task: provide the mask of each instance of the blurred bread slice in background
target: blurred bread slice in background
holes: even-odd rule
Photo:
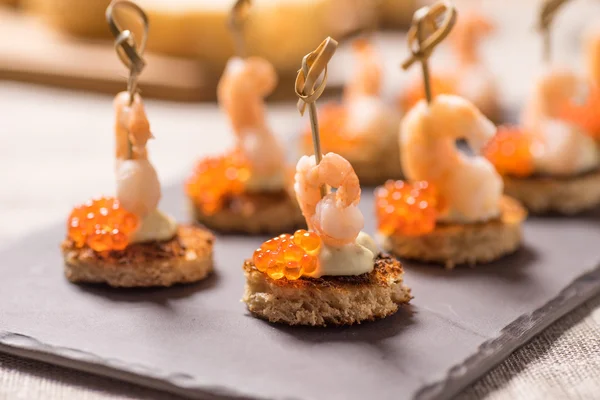
[[[408,28],[410,25],[414,11],[425,2],[416,0],[379,0],[380,4],[378,5],[379,25],[380,27],[388,29],[395,29]]]
[[[314,48],[328,35],[340,39],[367,26],[371,26],[377,17],[377,3],[371,0],[254,0],[246,30],[246,40],[249,54],[263,57],[272,62],[280,73],[287,74],[295,73],[303,56]],[[227,18],[234,0],[138,0],[137,2],[148,14],[151,26],[148,50],[172,56],[200,59],[216,70],[222,69],[227,59],[233,55],[233,41],[227,26]],[[110,38],[104,17],[104,11],[111,1],[107,0],[21,0],[26,10],[39,15],[54,28],[65,33],[85,38]]]

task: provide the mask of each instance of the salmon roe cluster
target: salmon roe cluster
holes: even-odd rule
[[[204,158],[197,163],[192,175],[186,182],[186,192],[199,207],[208,215],[214,214],[222,208],[224,201],[228,196],[240,194],[244,191],[246,183],[250,176],[250,169],[248,164],[241,152],[235,151],[221,156]]]
[[[77,248],[81,248],[86,245],[97,252],[101,252],[113,250],[122,250],[126,248],[130,242],[130,236],[137,228],[139,224],[139,218],[134,214],[122,208],[117,199],[109,197],[104,197],[93,199],[80,206],[73,209],[68,220],[68,236],[74,243]]]
[[[347,112],[344,106],[337,104],[326,104],[319,110],[319,128],[321,145],[324,152],[330,151],[344,153],[342,152],[358,148],[361,144],[361,140],[347,136],[344,131],[344,126]],[[309,125],[303,136],[304,147],[312,149],[313,142],[311,129]]]
[[[485,156],[495,167],[498,172],[502,175],[509,175],[517,177],[526,177],[532,174],[534,170],[534,166],[533,157],[531,151],[531,140],[521,129],[514,127],[499,127],[497,133],[487,145],[483,152]]]
[[[419,80],[406,88],[406,91],[402,93],[399,99],[399,103],[400,109],[407,113],[417,102],[425,98],[425,89],[422,80]],[[441,94],[453,94],[457,91],[450,76],[431,76],[431,84],[432,96],[434,97]]]
[[[422,235],[434,231],[437,217],[441,208],[441,202],[437,191],[429,182],[421,181],[410,183],[400,180],[396,181],[390,180],[383,185],[377,188],[375,192],[376,202],[376,213],[378,220],[378,230],[385,235],[400,234],[410,236]]]
[[[595,88],[591,88],[586,100],[583,104],[578,104],[575,102],[570,102],[566,104],[562,110],[561,118],[574,124],[580,127],[582,130],[595,139],[600,139],[600,111],[600,89]]]
[[[254,252],[253,259],[254,264],[258,270],[266,274],[271,278],[277,280],[281,279],[285,277],[289,280],[297,280],[303,275],[313,273],[318,266],[318,255],[322,245],[320,237],[316,233],[307,231],[302,229],[295,232],[294,235],[284,234],[264,242],[259,249]]]

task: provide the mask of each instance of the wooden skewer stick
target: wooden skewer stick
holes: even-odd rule
[[[560,7],[565,4],[568,0],[545,0],[541,5],[537,29],[541,32],[543,41],[543,60],[548,63],[551,61],[552,52],[551,37],[551,25]]]
[[[128,87],[128,91],[130,95],[130,104],[133,104],[134,96],[137,91],[138,80],[139,76],[146,65],[143,55],[147,41],[149,29],[149,22],[146,13],[136,4],[127,0],[115,0],[107,7],[105,16],[110,29],[115,39],[115,48],[120,59],[129,70]],[[131,30],[123,29],[119,23],[115,20],[115,10],[119,8],[128,8],[134,11],[142,22],[143,32],[141,43],[138,48],[133,34]]]
[[[235,53],[238,56],[243,58],[247,56],[247,49],[244,30],[248,19],[251,6],[252,5],[251,0],[237,0],[231,10],[229,16],[228,24],[229,28],[233,34],[234,39]]]
[[[129,106],[133,104],[138,88],[138,80],[140,75],[146,64],[143,58],[149,31],[149,22],[146,13],[136,4],[130,1],[124,0],[115,0],[107,7],[105,16],[111,32],[115,38],[115,49],[119,58],[122,62],[129,70],[129,75],[127,83],[127,90],[129,94]],[[133,34],[131,30],[123,29],[119,23],[115,20],[115,10],[119,8],[129,8],[135,12],[142,22],[143,32],[141,43],[138,47]],[[133,144],[128,136],[128,158],[131,158],[133,154]]]
[[[408,69],[414,62],[419,61],[422,67],[425,93],[425,98],[429,104],[432,100],[432,94],[428,60],[436,46],[446,38],[452,29],[456,21],[457,15],[457,11],[450,1],[442,0],[430,6],[423,7],[417,10],[414,14],[412,24],[408,34],[408,44],[411,55],[402,65],[402,69]],[[442,22],[438,25],[437,19],[443,16]]]
[[[316,164],[320,163],[322,156],[320,141],[316,101],[322,94],[325,88],[327,80],[327,66],[334,54],[339,43],[330,37],[328,37],[312,52],[306,55],[302,61],[302,67],[299,71],[295,83],[295,92],[299,99],[296,107],[303,116],[307,105],[308,105]],[[327,189],[323,185],[320,190],[323,198],[327,193]],[[321,82],[317,85],[320,75],[323,74]]]

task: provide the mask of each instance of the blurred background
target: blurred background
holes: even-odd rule
[[[111,194],[113,190],[113,120],[112,99],[116,93],[126,89],[127,70],[116,55],[104,15],[109,0],[0,0],[0,217],[5,226],[0,235],[6,244],[37,227],[64,218],[72,206],[96,194]],[[139,82],[155,138],[150,145],[150,154],[164,185],[178,182],[187,174],[198,157],[223,151],[233,142],[226,116],[219,111],[215,101],[215,86],[226,61],[233,53],[233,41],[226,22],[233,0],[138,0],[150,17],[147,65]],[[307,123],[294,108],[293,79],[304,55],[313,49],[329,34],[343,43],[332,61],[329,76],[329,94],[335,96],[352,71],[353,59],[349,44],[358,35],[366,36],[375,44],[384,65],[384,97],[394,103],[408,81],[420,79],[420,70],[416,65],[405,73],[399,66],[408,54],[405,32],[416,8],[429,2],[409,0],[255,0],[246,30],[248,54],[264,56],[274,64],[280,75],[280,83],[269,104],[269,118],[275,132],[289,143]],[[500,84],[502,108],[514,120],[536,73],[542,65],[542,40],[535,28],[540,0],[463,0],[455,2],[460,13],[472,8],[489,17],[497,27],[492,35],[481,43],[482,58]],[[561,9],[552,28],[553,61],[583,71],[581,35],[589,26],[600,23],[600,0],[572,0]],[[455,61],[447,45],[441,45],[431,58],[431,69],[441,71],[451,67]],[[137,23],[124,14],[123,21],[135,31]]]

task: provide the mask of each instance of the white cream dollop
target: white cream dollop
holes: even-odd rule
[[[131,243],[137,243],[155,241],[164,241],[173,238],[177,232],[177,223],[172,217],[156,209],[142,219],[138,228],[133,234],[131,238]]]
[[[319,255],[319,267],[311,274],[306,275],[310,277],[317,278],[324,276],[355,276],[371,272],[374,267],[374,262],[379,252],[374,240],[369,235],[364,232],[360,232],[355,242],[351,243],[339,248],[328,246],[324,244]]]

